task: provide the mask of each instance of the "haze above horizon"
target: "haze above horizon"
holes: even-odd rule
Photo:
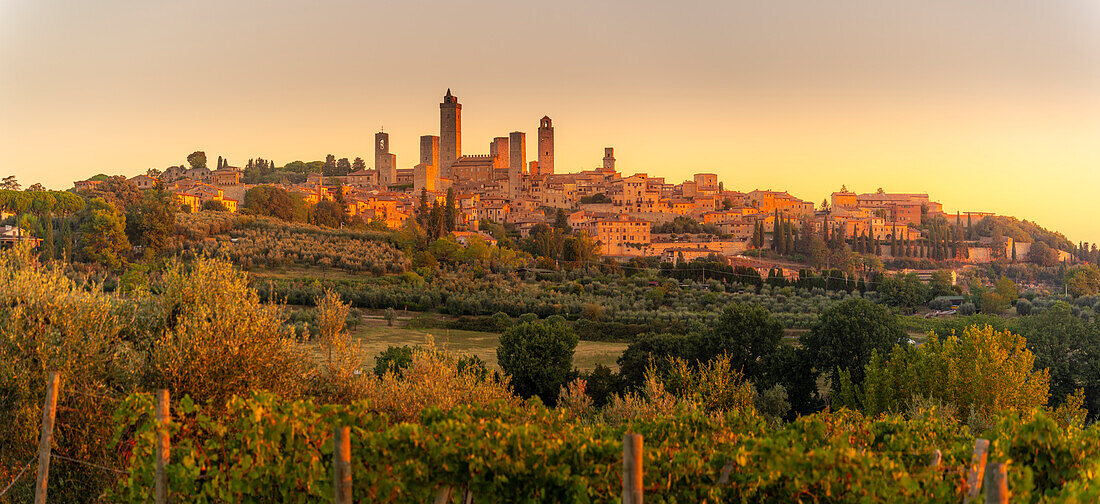
[[[194,149],[241,166],[253,156],[284,162],[323,159],[326,154],[373,161],[373,134],[385,126],[401,169],[416,164],[419,135],[439,133],[438,104],[447,87],[463,102],[463,154],[485,154],[492,138],[517,130],[533,134],[543,114],[554,120],[558,172],[598,167],[605,146],[614,146],[620,171],[682,180],[697,172],[714,172],[731,190],[778,189],[817,202],[844,184],[856,191],[928,192],[949,211],[990,211],[1030,219],[1079,241],[1100,240],[1100,219],[1090,219],[1100,176],[1100,4],[1082,0],[1051,4],[1014,0],[966,2],[930,1],[905,5],[867,0],[828,3],[784,0],[765,3],[614,1],[597,3],[570,1],[532,5],[480,1],[461,3],[424,1],[362,4],[354,2],[223,2],[153,3],[109,0],[93,3],[0,1],[0,175],[14,174],[25,187],[37,181],[58,190],[97,173],[135,174],[182,163]]]

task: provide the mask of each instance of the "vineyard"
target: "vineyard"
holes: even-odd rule
[[[819,413],[773,428],[749,410],[710,414],[684,407],[672,414],[615,423],[566,408],[549,409],[536,402],[517,404],[491,403],[427,409],[414,421],[398,421],[362,402],[345,406],[281,400],[269,394],[259,393],[231,400],[224,409],[199,406],[186,399],[174,404],[175,416],[169,427],[174,446],[167,470],[168,486],[182,501],[321,502],[333,495],[333,430],[339,426],[350,426],[352,493],[355,499],[373,502],[429,502],[444,488],[464,488],[476,498],[505,502],[618,502],[621,494],[622,434],[629,431],[644,436],[643,477],[646,499],[653,502],[962,502],[976,436],[932,410],[922,410],[908,419],[896,414],[871,419],[846,410]],[[1012,502],[1091,502],[1100,497],[1100,428],[1063,427],[1040,411],[1021,416],[1006,416],[985,434],[991,441],[988,460],[1006,464]],[[129,473],[110,494],[117,502],[145,502],[153,487],[155,436],[152,396],[140,393],[127,399],[117,414],[119,440],[131,453]]]

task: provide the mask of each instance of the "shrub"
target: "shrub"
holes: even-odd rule
[[[839,384],[839,370],[848,369],[855,384],[862,383],[863,369],[870,360],[874,351],[884,354],[889,352],[894,346],[905,343],[908,338],[897,318],[884,307],[860,298],[856,298],[844,302],[822,314],[817,325],[800,339],[802,344],[811,357],[810,361],[818,372],[829,374],[834,384]]]
[[[293,398],[301,391],[304,357],[294,344],[292,336],[283,329],[284,311],[282,306],[262,303],[255,291],[249,287],[247,276],[224,261],[200,257],[187,268],[175,263],[165,271],[155,286],[159,294],[153,301],[155,307],[148,323],[155,338],[149,358],[148,380],[151,386],[168,388],[175,396],[186,394],[199,401],[222,402],[232,395],[244,393],[252,389],[265,389]]]
[[[1046,405],[1049,393],[1050,376],[1047,370],[1034,370],[1034,356],[1027,348],[1024,338],[1006,331],[996,331],[991,327],[967,327],[962,335],[941,338],[932,333],[924,344],[915,348],[897,347],[887,356],[876,353],[867,366],[863,392],[865,413],[873,416],[885,412],[901,412],[915,395],[948,401],[958,408],[960,421],[966,421],[972,416],[982,425],[990,425],[997,414],[1006,411],[1023,412]],[[969,370],[964,373],[952,370]]]
[[[559,390],[573,378],[572,359],[578,340],[576,334],[567,325],[560,323],[534,322],[524,322],[505,331],[500,338],[500,345],[497,350],[498,363],[506,374],[510,375],[510,381],[516,393],[523,397],[539,396],[546,404],[555,405]]]
[[[376,376],[381,377],[388,372],[392,372],[400,376],[407,367],[411,364],[413,352],[413,347],[408,345],[402,346],[390,346],[376,357],[376,363],[373,371]]]
[[[976,308],[973,302],[968,301],[961,304],[957,310],[958,315],[967,316],[974,315],[976,312]]]

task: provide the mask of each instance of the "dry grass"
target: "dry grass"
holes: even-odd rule
[[[475,355],[483,360],[490,369],[499,369],[496,354],[496,350],[499,344],[499,334],[483,332],[445,329],[415,329],[404,327],[403,321],[398,320],[393,327],[386,326],[385,321],[367,318],[360,326],[351,331],[353,346],[357,347],[364,366],[369,369],[373,368],[376,355],[391,346],[422,345],[430,335],[439,348],[455,354],[468,354]],[[577,347],[574,359],[574,366],[581,370],[593,370],[598,363],[617,371],[616,360],[627,347],[626,343],[615,343],[580,341]],[[318,360],[324,360],[319,346],[314,346],[313,353]]]

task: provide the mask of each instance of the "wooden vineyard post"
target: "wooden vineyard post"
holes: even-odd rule
[[[170,459],[170,443],[169,424],[170,420],[169,403],[169,392],[165,389],[157,389],[156,394],[156,424],[157,428],[155,490],[155,504],[167,504],[169,494],[166,469]]]
[[[47,495],[48,476],[51,457],[51,449],[56,411],[56,404],[58,393],[59,378],[56,371],[52,371],[47,374],[45,401],[44,399],[40,436],[38,456],[38,464],[35,487],[35,504],[45,504]]]
[[[333,454],[334,458],[335,478],[335,504],[351,504],[352,500],[352,480],[350,464],[350,427],[336,427],[334,438],[334,450]]]
[[[622,504],[643,504],[643,467],[642,463],[643,445],[643,437],[639,434],[633,434],[628,432],[623,435],[623,462],[622,479],[623,487]]]
[[[985,470],[989,441],[984,439],[976,439],[973,452],[970,471],[967,481],[967,492],[964,498],[964,504],[968,503],[979,495],[981,488]]]
[[[1007,504],[1009,495],[1007,484],[1007,473],[1005,464],[1001,463],[990,463],[986,472],[985,493],[985,500],[986,504]]]

